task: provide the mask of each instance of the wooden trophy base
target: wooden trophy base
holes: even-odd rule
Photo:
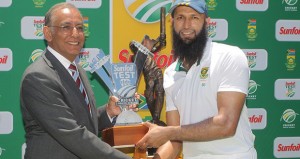
[[[113,147],[118,148],[131,147],[135,147],[135,145],[148,131],[148,127],[145,126],[141,124],[134,124],[136,125],[117,126],[113,126],[115,127],[108,128],[102,131],[102,140],[107,143]],[[134,159],[147,158],[146,151],[147,150],[143,151],[135,148],[134,155]]]

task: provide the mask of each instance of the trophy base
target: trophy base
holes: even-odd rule
[[[135,112],[131,110],[124,110],[126,111],[122,111],[118,116],[116,122],[115,126],[116,124],[116,126],[121,125],[138,124],[142,122],[143,122],[141,117]]]
[[[147,151],[145,150],[141,150],[137,148],[135,148],[135,144],[148,132],[148,127],[145,126],[141,124],[137,124],[135,125],[117,126],[111,127],[113,128],[108,128],[102,131],[102,140],[110,145],[115,148],[119,149],[130,148],[134,148],[134,152],[133,159],[147,158]]]
[[[136,124],[136,125],[116,126],[109,128],[106,129],[102,131],[102,140],[112,146],[118,147],[134,147],[134,146],[148,131],[148,127],[145,126],[141,124]]]

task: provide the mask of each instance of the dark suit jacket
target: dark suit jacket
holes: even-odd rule
[[[98,136],[98,127],[104,128],[112,125],[107,116],[103,106],[97,111],[95,105],[95,98],[84,70],[80,67],[78,67],[79,72],[90,102],[92,110],[92,118],[89,112],[84,99],[74,81],[69,73],[57,59],[48,50],[41,57],[27,68],[22,79],[20,96],[21,102],[21,107],[26,135],[26,142],[27,146],[25,156],[26,159],[99,159],[122,159],[130,157],[113,148],[101,140]]]

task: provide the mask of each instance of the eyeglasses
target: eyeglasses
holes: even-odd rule
[[[60,28],[63,33],[66,34],[72,34],[74,29],[75,28],[78,33],[83,33],[84,31],[84,26],[78,25],[80,26],[71,26],[67,25],[65,26],[47,26],[50,27],[55,27]]]

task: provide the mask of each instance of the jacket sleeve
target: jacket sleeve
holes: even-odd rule
[[[100,133],[104,130],[104,129],[109,128],[114,126],[111,122],[107,114],[106,109],[105,110],[106,105],[100,107],[97,109],[98,113],[97,111],[98,115],[98,129]]]
[[[75,112],[81,112],[80,103],[76,102],[76,96],[74,96],[73,92],[66,87],[67,83],[61,83],[62,79],[59,78],[55,72],[49,70],[42,72],[34,72],[26,75],[23,80],[21,88],[21,96],[22,104],[26,109],[32,118],[41,128],[41,133],[45,134],[45,133],[49,134],[50,139],[52,138],[65,148],[66,150],[71,152],[80,158],[91,159],[107,158],[122,159],[130,158],[130,157],[114,148],[104,142],[95,134],[87,129],[86,124],[89,120],[85,114],[81,115],[76,114]],[[104,114],[102,114],[101,122],[106,123]]]

